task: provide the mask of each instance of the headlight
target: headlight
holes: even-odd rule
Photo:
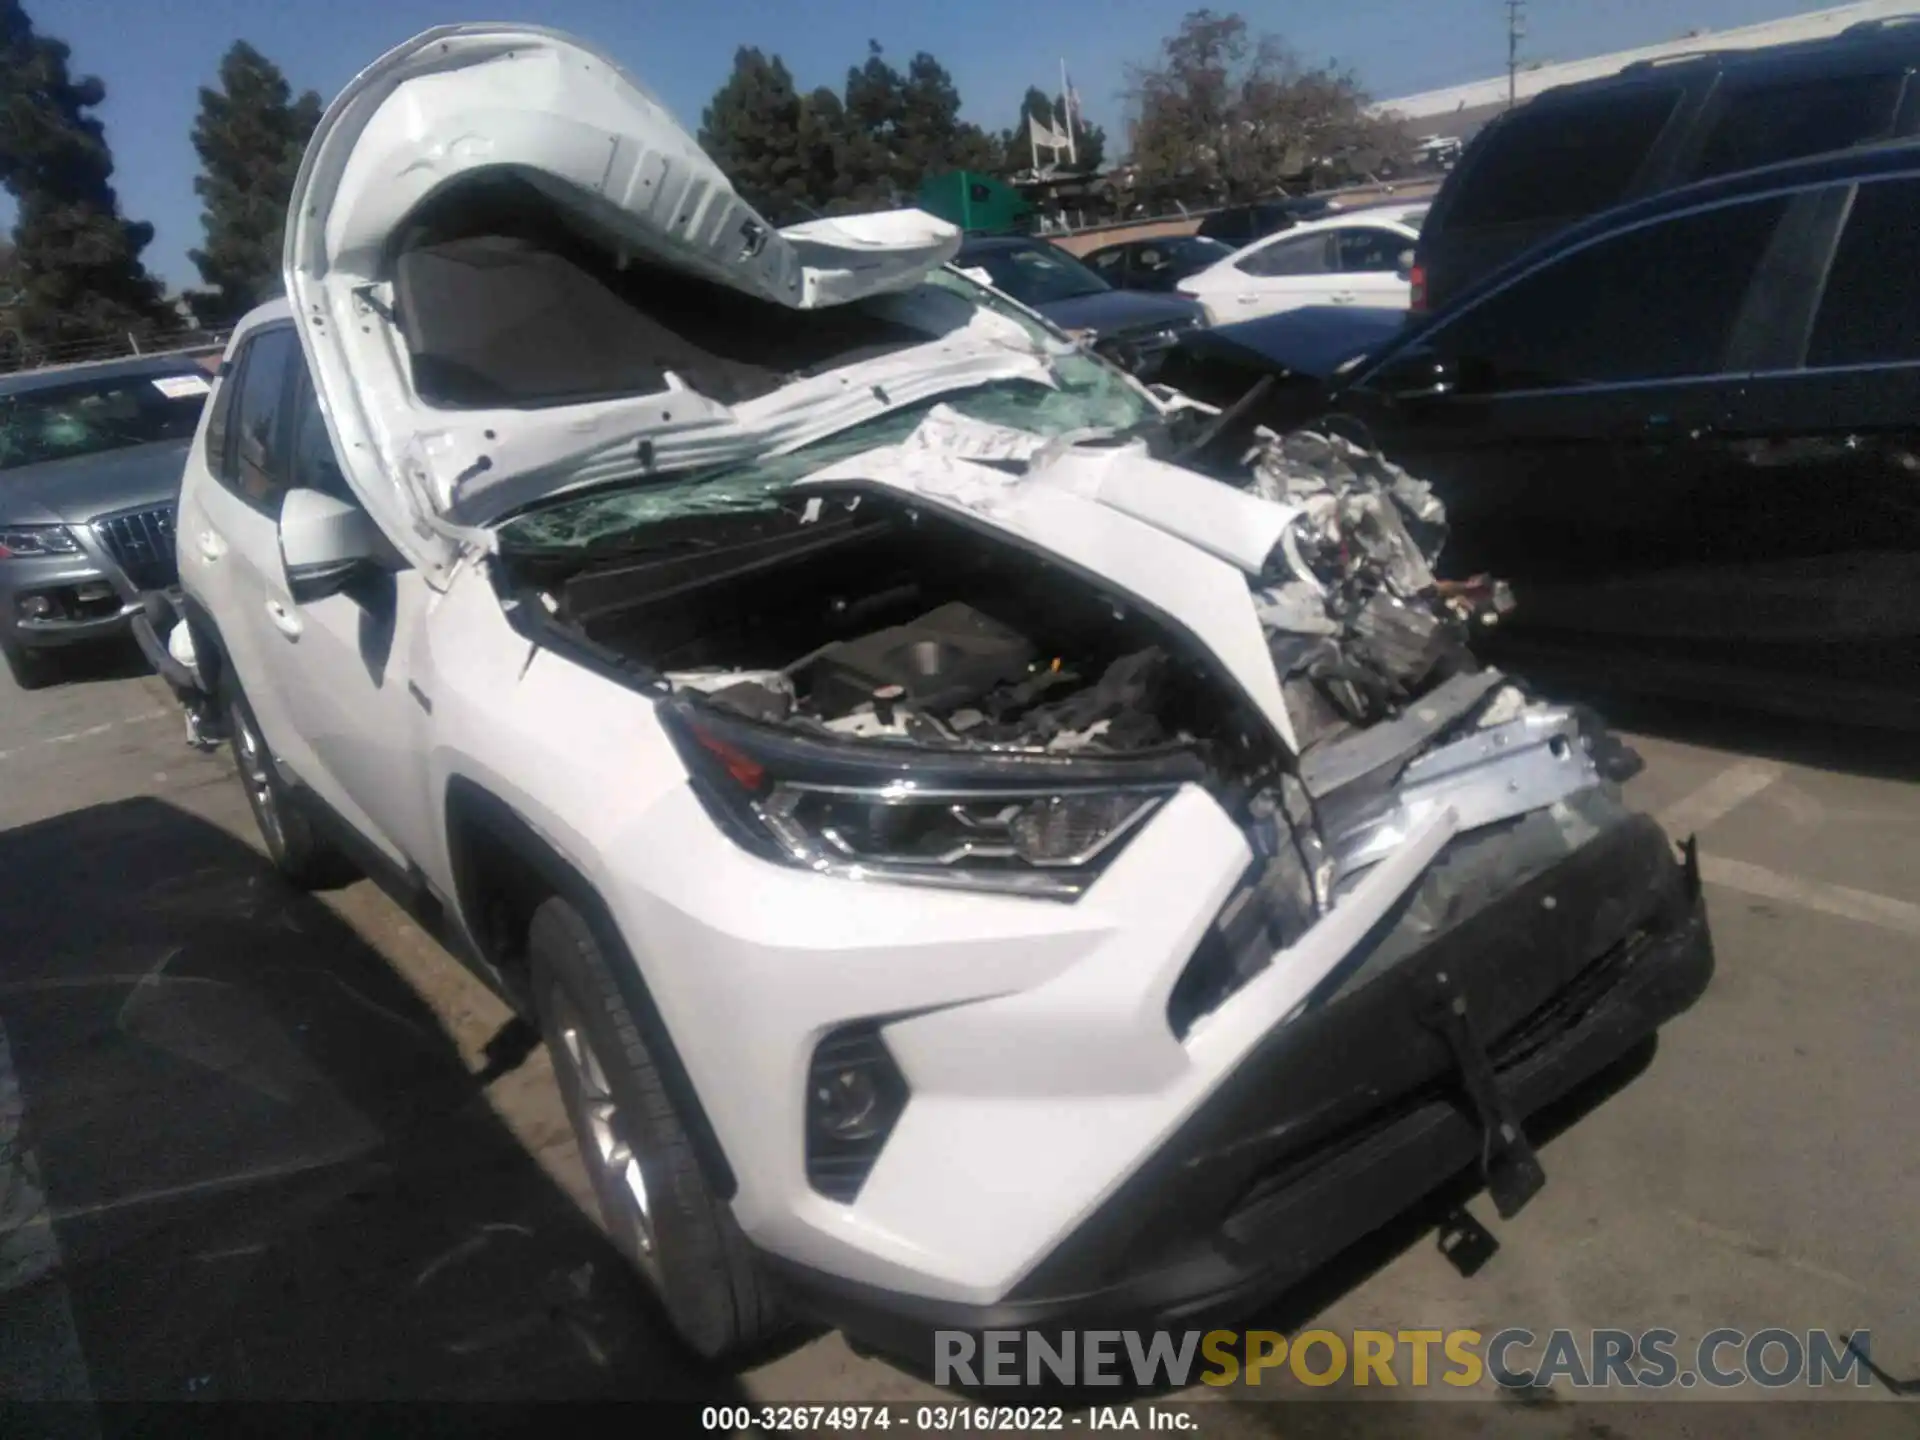
[[[26,558],[80,553],[80,547],[67,527],[59,525],[41,525],[4,528],[0,528],[0,558]]]
[[[1084,891],[1154,811],[1199,770],[1191,756],[1135,761],[1093,761],[1010,754],[913,751],[909,759],[884,747],[816,739],[714,716],[687,700],[663,704],[662,713],[704,804],[734,839],[750,850],[776,862],[851,879],[872,879],[1070,899]]]

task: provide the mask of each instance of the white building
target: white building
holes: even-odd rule
[[[1720,50],[1747,49],[1829,38],[1856,24],[1905,16],[1920,21],[1920,0],[1857,0],[1851,3],[1776,20],[1717,31],[1695,31],[1674,40],[1582,60],[1535,64],[1521,68],[1513,91],[1517,103],[1556,86],[1607,76],[1636,61],[1669,59]],[[1504,72],[1494,77],[1381,102],[1373,108],[1378,112],[1398,114],[1413,133],[1423,136],[1467,136],[1508,105],[1508,77]]]

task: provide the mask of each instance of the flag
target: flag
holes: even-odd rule
[[[1065,135],[1037,117],[1030,114],[1028,118],[1030,138],[1033,144],[1055,150],[1066,148],[1069,142]]]

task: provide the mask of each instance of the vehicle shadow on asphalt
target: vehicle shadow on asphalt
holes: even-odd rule
[[[42,655],[41,662],[44,669],[43,688],[132,679],[153,673],[152,667],[131,638],[53,648]]]
[[[64,1287],[90,1391],[97,1399],[539,1401],[561,1399],[739,1400],[736,1382],[700,1364],[666,1335],[617,1252],[491,1110],[485,1090],[427,1007],[386,962],[323,904],[287,889],[252,850],[219,828],[154,798],[95,806],[0,834],[0,928],[8,957],[0,969],[0,1015],[26,1115],[19,1143],[1,1161],[35,1160],[60,1256],[51,1274],[9,1263],[8,1227],[24,1220],[0,1205],[0,1309],[35,1287]]]

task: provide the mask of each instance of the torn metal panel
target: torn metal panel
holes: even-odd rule
[[[1309,794],[1320,800],[1347,786],[1370,777],[1383,781],[1392,777],[1444,728],[1464,716],[1505,678],[1497,669],[1487,669],[1451,678],[1421,698],[1418,703],[1393,720],[1386,721],[1332,745],[1310,750],[1301,760],[1299,775]]]
[[[1602,782],[1573,711],[1542,706],[1505,725],[1485,729],[1409,761],[1384,805],[1366,802],[1350,812],[1335,799],[1322,806],[1323,833],[1343,876],[1390,855],[1435,814],[1451,809],[1463,833],[1542,808]]]

